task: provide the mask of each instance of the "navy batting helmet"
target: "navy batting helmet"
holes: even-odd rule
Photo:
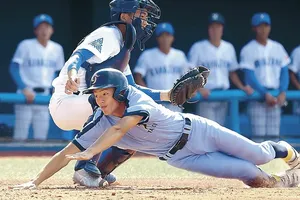
[[[152,0],[112,0],[109,5],[110,5],[111,15],[111,20],[114,21],[119,21],[121,13],[134,13],[138,10],[140,10],[148,13],[147,22],[148,25],[146,27],[142,27],[142,20],[140,16],[133,19],[133,23],[132,23],[136,30],[136,38],[139,45],[139,47],[142,51],[145,47],[145,42],[150,38],[154,31],[156,26],[155,19],[159,19],[161,14],[160,9]]]
[[[110,68],[106,68],[104,69],[99,70],[92,76],[91,80],[91,84],[89,88],[83,91],[83,94],[91,94],[96,89],[115,88],[114,95],[114,99],[115,99],[120,102],[121,102],[125,101],[126,97],[124,95],[128,89],[128,82],[124,74],[120,71],[115,69]]]

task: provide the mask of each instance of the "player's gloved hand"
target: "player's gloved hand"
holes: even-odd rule
[[[35,93],[30,89],[26,88],[22,90],[22,92],[25,96],[26,98],[26,102],[29,104],[33,103],[35,97]]]
[[[265,99],[267,104],[272,107],[273,105],[274,107],[277,103],[277,98],[273,97],[271,94],[267,93],[266,92]]]
[[[208,98],[210,94],[210,90],[204,88],[200,88],[199,91],[201,95],[204,99],[207,99]]]
[[[248,85],[245,86],[241,89],[248,95],[249,95],[253,94],[254,90]]]
[[[9,187],[9,189],[14,189],[18,190],[25,189],[35,189],[37,188],[36,184],[33,183],[33,181],[29,181],[29,182],[22,184],[17,185]]]
[[[94,155],[92,152],[87,149],[88,150],[82,151],[84,152],[79,152],[74,154],[70,154],[66,155],[67,158],[73,160],[87,160],[91,159]]]
[[[286,101],[286,96],[285,92],[281,92],[277,97],[277,103],[280,107],[281,106],[285,105]]]
[[[197,66],[187,72],[180,78],[176,80],[173,87],[170,92],[170,101],[173,105],[177,105],[181,107],[184,103],[192,97],[199,88],[203,88],[207,81],[207,78],[210,72],[211,71],[207,68],[203,66]]]

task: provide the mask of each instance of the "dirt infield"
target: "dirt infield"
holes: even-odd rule
[[[282,189],[251,189],[247,188],[239,181],[223,179],[219,179],[188,172],[170,167],[165,163],[154,158],[133,158],[116,170],[115,174],[117,175],[119,184],[113,185],[103,189],[89,189],[82,187],[73,185],[71,178],[73,171],[73,163],[66,168],[45,182],[36,190],[12,190],[7,188],[12,185],[25,182],[32,178],[49,159],[48,157],[40,158],[32,158],[4,158],[0,159],[0,180],[1,184],[0,189],[0,199],[21,199],[27,200],[30,199],[40,199],[45,200],[60,199],[64,200],[89,199],[189,199],[244,199],[242,200],[254,199],[259,200],[264,199],[281,200],[286,199],[293,200],[300,199],[300,188]],[[270,167],[282,168],[281,164],[276,163],[265,167],[266,169]]]

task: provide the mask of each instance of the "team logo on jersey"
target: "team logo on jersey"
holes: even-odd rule
[[[149,125],[145,124],[141,124],[137,125],[139,126],[145,129],[145,131],[146,129],[148,133],[152,133],[155,128],[156,128],[157,125],[158,124],[154,123],[150,125],[148,124]]]
[[[102,49],[103,42],[103,38],[102,38],[95,40],[89,44],[91,45],[95,48],[101,53]]]

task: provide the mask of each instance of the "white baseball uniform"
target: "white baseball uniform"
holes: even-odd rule
[[[194,43],[189,52],[189,60],[194,66],[202,65],[210,69],[209,80],[205,86],[205,88],[211,91],[216,90],[226,90],[230,87],[229,76],[229,71],[234,71],[238,69],[238,65],[236,57],[236,53],[234,48],[232,44],[226,41],[222,40],[219,47],[217,47],[212,44],[207,39]],[[197,104],[197,108],[196,113],[199,115],[217,122],[222,125],[224,125],[227,113],[228,102],[201,102]]]
[[[286,51],[282,45],[274,40],[268,39],[266,47],[260,44],[255,40],[252,40],[242,48],[240,56],[240,67],[243,68],[253,70],[258,81],[262,86],[268,89],[278,89],[280,85],[280,80],[281,68],[286,66],[290,63],[290,59]],[[278,137],[280,130],[280,122],[281,108],[277,105],[273,107],[269,107],[265,102],[254,101],[248,103],[248,110],[251,122],[253,136],[273,136]]]
[[[291,54],[291,61],[292,61],[289,66],[289,69],[296,74],[296,75],[299,81],[300,79],[300,46],[299,46],[293,50]],[[293,104],[294,113],[299,114],[300,114],[300,102],[298,101],[294,101]]]
[[[134,72],[142,75],[145,79],[147,87],[154,89],[163,90],[168,90],[172,88],[175,81],[183,75],[191,66],[188,62],[184,53],[180,50],[172,48],[168,54],[163,53],[159,48],[156,47],[151,49],[144,51],[139,58],[136,66]],[[169,103],[162,103],[165,107],[171,110],[176,111],[182,111],[182,109]]]
[[[64,63],[64,55],[62,46],[55,42],[49,40],[46,47],[41,45],[36,38],[32,39],[28,39],[21,41],[11,61],[19,64],[20,76],[27,88],[34,90],[37,88],[45,90],[40,93],[36,92],[36,94],[49,95],[50,93],[51,83],[57,70],[58,72],[62,67]],[[21,105],[15,105],[16,122],[15,127],[14,139],[21,140],[27,139],[30,125],[33,124],[34,135],[34,139],[46,140],[49,126],[49,114],[48,107],[43,105],[28,105],[23,104]],[[22,93],[19,89],[17,92]]]
[[[241,135],[223,127],[213,121],[191,114],[185,114],[171,111],[156,103],[147,95],[133,87],[129,86],[129,91],[127,95],[127,107],[124,116],[137,115],[144,116],[138,125],[129,130],[115,146],[124,149],[131,149],[164,158],[170,165],[187,170],[213,176],[227,178],[234,178],[239,179],[247,183],[258,177],[268,178],[268,175],[256,166],[270,161],[275,158],[275,151],[270,142],[258,144],[251,141]],[[73,144],[77,146],[80,150],[86,149],[98,139],[109,128],[117,123],[121,118],[103,114],[100,108],[94,112],[93,118],[73,140]],[[186,144],[178,151],[174,153],[172,149],[179,140],[182,142],[187,140]]]
[[[69,95],[65,93],[65,85],[68,79],[68,75],[67,74],[69,65],[74,61],[70,58],[65,64],[58,77],[53,81],[53,85],[55,89],[54,93],[50,101],[49,107],[51,115],[53,119],[57,126],[64,130],[81,130],[85,122],[92,113],[92,109],[88,99],[90,95],[82,95],[82,92],[78,95]],[[115,26],[105,26],[97,29],[88,35],[84,40],[74,51],[84,49],[91,51],[95,55],[86,61],[91,64],[97,63],[101,63],[109,58],[114,56],[119,53],[121,48],[123,45],[123,38],[121,33],[119,29]],[[82,91],[87,88],[85,77],[86,69],[81,66],[78,72],[78,77],[80,80],[79,91]],[[131,70],[128,64],[124,72],[125,76],[131,74]]]

